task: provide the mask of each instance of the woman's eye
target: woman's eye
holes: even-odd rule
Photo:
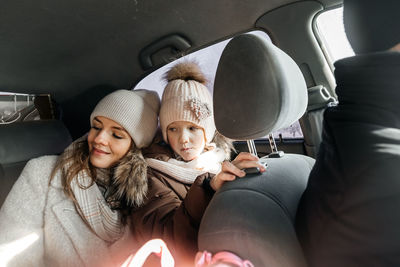
[[[94,126],[92,126],[93,129],[97,131],[100,130],[100,127]]]
[[[176,128],[170,127],[172,128],[168,128],[168,131],[175,132],[176,130]]]
[[[194,126],[192,126],[188,128],[190,129],[188,130],[192,131],[196,131],[198,128]]]

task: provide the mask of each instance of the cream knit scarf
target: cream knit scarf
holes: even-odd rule
[[[146,158],[146,161],[150,167],[166,174],[181,182],[188,184],[192,184],[199,175],[209,172],[210,173],[217,174],[221,169],[221,164],[225,159],[225,153],[223,149],[218,148],[214,148],[214,149],[204,152],[197,158],[191,161],[187,162],[182,161],[172,158],[167,161],[163,161],[152,158]]]
[[[98,236],[105,241],[109,242],[113,242],[119,239],[124,234],[124,228],[121,222],[121,215],[119,211],[110,209],[105,199],[110,178],[110,174],[108,170],[96,169],[98,183],[106,185],[103,187],[95,183],[91,185],[92,179],[87,173],[86,171],[81,171],[76,178],[72,180],[71,185],[72,190],[82,213],[81,214],[95,233]]]

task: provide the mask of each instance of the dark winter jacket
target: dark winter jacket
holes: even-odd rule
[[[164,240],[171,251],[176,262],[176,266],[191,266],[194,261],[194,256],[197,251],[197,236],[200,222],[204,212],[213,194],[212,190],[203,184],[204,179],[210,179],[212,175],[207,173],[197,177],[193,184],[185,184],[174,179],[174,178],[152,168],[148,168],[148,182],[149,190],[147,200],[143,207],[133,212],[132,217],[133,232],[138,242],[143,243],[154,238],[160,238]],[[152,147],[145,152],[145,157],[162,158],[165,160],[169,157],[172,157],[172,152],[166,147],[156,145],[152,145]],[[152,266],[151,262],[160,262],[155,258],[148,260],[148,266]]]
[[[323,139],[315,165],[311,173],[307,187],[300,204],[297,219],[297,230],[310,266],[400,266],[400,103],[400,52],[382,52],[372,54],[360,55],[338,61],[335,65],[335,72],[339,105],[326,109],[324,117]]]

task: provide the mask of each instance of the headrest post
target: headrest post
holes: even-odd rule
[[[274,138],[273,133],[270,133],[268,136],[269,142],[271,149],[271,153],[267,156],[270,158],[280,158],[284,156],[284,152],[282,151],[278,151]]]
[[[257,153],[255,144],[253,139],[249,139],[251,140],[247,140],[247,142],[248,148],[250,153],[256,156],[257,156]]]

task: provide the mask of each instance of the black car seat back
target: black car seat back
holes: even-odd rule
[[[60,154],[72,141],[71,137],[67,129],[61,121],[57,120],[44,120],[40,121],[34,121],[18,122],[0,126],[0,166],[3,172],[0,171],[0,208],[14,183],[18,178],[27,161],[33,158],[46,155]]]
[[[245,259],[249,259],[256,266],[305,266],[305,261],[294,228],[294,221],[300,197],[305,188],[310,171],[314,163],[313,159],[306,156],[294,154],[284,154],[284,157],[264,159],[268,165],[266,172],[259,174],[249,174],[245,177],[226,183],[214,196],[205,213],[200,226],[199,237],[199,249],[212,252],[225,251],[233,252]],[[222,54],[217,70],[214,88],[214,107],[216,128],[222,134],[233,139],[245,140],[264,137],[274,131],[289,126],[303,115],[307,106],[307,88],[303,77],[296,63],[286,54],[270,42],[254,35],[245,34],[234,37],[227,45]]]

